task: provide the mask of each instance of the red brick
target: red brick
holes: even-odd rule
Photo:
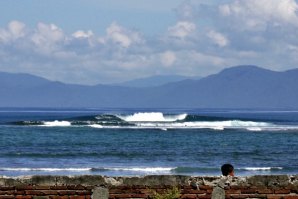
[[[214,188],[211,186],[204,185],[200,185],[199,188],[201,190],[209,190]]]
[[[49,195],[50,199],[69,199],[69,197],[67,196],[50,196]]]
[[[91,195],[87,195],[86,194],[85,199],[91,199]]]
[[[61,185],[63,186],[51,186],[50,189],[53,190],[67,190],[67,186]]]
[[[229,189],[230,190],[226,190],[225,193],[228,194],[241,194],[241,190]]]
[[[244,199],[249,197],[246,195],[236,194],[232,194],[231,193],[230,198],[235,199]]]
[[[259,189],[258,188],[257,193],[262,194],[272,194],[273,192],[273,190],[267,189]]]
[[[123,190],[130,189],[131,187],[130,186],[122,185],[120,186],[116,186],[112,187],[115,188]],[[154,189],[155,187],[153,186],[150,188]],[[160,188],[160,186],[156,187],[156,188]]]
[[[298,199],[298,195],[287,195],[282,198],[286,199]]]
[[[30,185],[19,185],[21,186],[16,186],[15,189],[18,190],[33,190],[34,188],[34,186]]]
[[[184,185],[186,186],[182,186],[181,189],[195,189],[193,187],[189,185]]]
[[[115,198],[131,198],[132,195],[130,194],[110,194],[110,196],[113,196]]]
[[[275,192],[273,193],[278,194],[287,194],[291,193],[291,191],[287,189],[278,189],[273,191]]]
[[[298,193],[298,186],[292,185],[294,184],[290,184],[284,188],[292,191],[290,192],[297,193]]]
[[[81,195],[79,196],[87,195],[91,195],[91,191],[88,191],[85,190],[81,191],[77,191],[76,190],[75,195]]]
[[[131,193],[135,193],[138,194],[143,193],[141,192],[145,189],[131,189],[131,191],[130,189]]]
[[[58,194],[61,195],[76,195],[76,191],[74,190],[64,190],[60,191],[59,189]]]
[[[209,195],[198,195],[196,196],[200,199],[211,199],[211,195],[207,194]]]
[[[147,195],[145,194],[133,194],[132,193],[131,198],[147,198]]]
[[[57,195],[58,193],[58,191],[54,190],[42,190],[41,192],[45,195]]]
[[[68,188],[66,189],[73,190],[85,190],[85,187],[81,185],[70,185],[66,187]]]
[[[32,196],[26,196],[22,195],[18,195],[14,198],[17,199],[31,199],[34,197]]]
[[[255,189],[241,189],[241,193],[244,194],[253,194],[257,193],[257,190]]]
[[[3,196],[0,196],[0,199],[14,199],[14,196],[5,195],[1,195]]]
[[[36,195],[40,196],[45,195],[44,193],[38,190],[26,190],[25,193],[27,195]]]
[[[49,196],[50,199],[60,199],[61,196]]]
[[[249,198],[259,198],[266,199],[267,197],[267,195],[265,194],[249,194]]]
[[[184,194],[180,197],[183,199],[194,199],[198,198],[196,194]]]
[[[202,190],[190,189],[186,189],[188,190],[183,189],[182,191],[181,189],[181,194],[205,194],[206,192],[206,190]]]
[[[18,195],[24,195],[25,193],[25,191],[23,190],[21,191],[15,191],[15,194]]]
[[[48,186],[35,186],[34,189],[39,190],[48,190],[52,187]]]
[[[282,199],[284,195],[268,194],[267,197],[267,199]]]
[[[109,189],[109,193],[111,194],[115,194],[120,193],[118,194],[122,193],[122,190],[120,189],[116,189],[112,188],[114,189]]]
[[[230,189],[234,189],[237,190],[241,189],[245,189],[247,187],[243,187],[238,185],[237,185],[230,186]]]
[[[85,196],[69,196],[69,199],[85,199]]]
[[[15,187],[1,187],[0,185],[0,190],[2,191],[15,190]]]
[[[139,189],[139,193],[142,194],[150,194],[152,191],[149,189],[148,189],[142,188],[144,189]]]

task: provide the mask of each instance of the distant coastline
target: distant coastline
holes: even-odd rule
[[[122,85],[96,85],[92,86],[69,84],[51,81],[38,77],[26,74],[18,74],[0,73],[1,94],[0,107],[43,107],[52,108],[56,107],[65,108],[105,108],[109,107],[120,108],[134,108],[139,109],[146,108],[159,109],[180,107],[186,109],[203,108],[214,109],[273,109],[298,110],[298,69],[281,72],[270,71],[256,66],[236,66],[224,70],[217,74],[198,79],[180,79],[157,86],[141,87],[139,88]]]

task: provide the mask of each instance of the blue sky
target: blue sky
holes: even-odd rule
[[[298,3],[294,0],[224,0],[220,1],[178,0],[149,1],[145,0],[53,0],[49,1],[39,0],[2,0],[0,6],[0,71],[11,72],[22,72],[38,75],[49,79],[72,83],[90,84],[119,82],[132,79],[154,75],[169,75],[204,76],[218,72],[224,68],[242,64],[252,64],[273,70],[281,71],[298,67]]]

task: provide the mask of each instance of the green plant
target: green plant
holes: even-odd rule
[[[166,193],[161,194],[156,192],[157,191],[153,191],[153,193],[151,197],[149,198],[156,199],[175,199],[179,198],[181,194],[180,193],[180,189],[176,188],[178,187],[173,187],[172,189],[168,189],[164,192]]]

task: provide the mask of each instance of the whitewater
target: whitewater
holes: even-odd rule
[[[140,110],[132,109],[118,110],[77,109],[73,110],[47,109],[20,109],[8,110],[0,110],[0,175],[7,176],[34,175],[94,175],[127,176],[164,174],[191,175],[220,175],[220,165],[229,162],[235,166],[237,175],[243,175],[298,174],[298,112],[285,110],[185,110]]]
[[[244,129],[250,131],[283,131],[298,130],[298,125],[294,125],[276,124],[272,122],[253,121],[237,119],[229,120],[227,118],[217,117],[209,117],[205,118],[198,115],[189,115],[185,113],[179,114],[164,114],[161,112],[138,112],[138,113],[122,115],[117,114],[113,115],[105,115],[105,114],[81,118],[71,118],[67,121],[62,120],[46,121],[19,121],[18,124],[25,125],[34,125],[46,127],[89,127],[96,128],[141,129],[159,129],[163,130],[174,129],[211,129],[215,130],[234,129]]]

